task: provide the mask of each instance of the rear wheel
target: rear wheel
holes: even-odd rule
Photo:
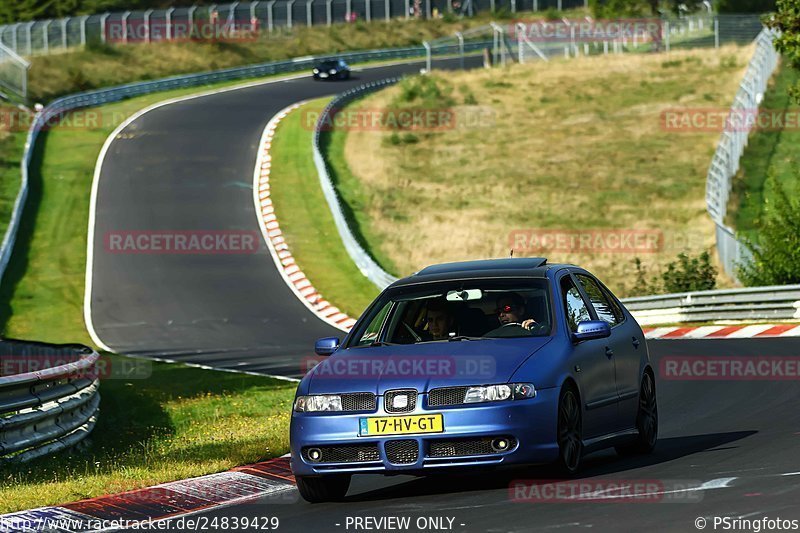
[[[572,388],[568,387],[562,390],[559,401],[558,414],[558,425],[557,434],[559,450],[559,466],[569,474],[574,474],[578,472],[583,454],[582,429],[581,409],[576,392]]]
[[[630,444],[616,447],[617,452],[622,455],[643,454],[652,452],[657,442],[658,426],[658,416],[655,386],[653,378],[649,373],[645,373],[642,379],[636,423],[637,433],[636,440]]]
[[[302,497],[307,501],[311,503],[317,503],[334,501],[338,501],[344,498],[349,488],[351,476],[349,475],[338,474],[318,477],[312,477],[296,476],[297,487]]]

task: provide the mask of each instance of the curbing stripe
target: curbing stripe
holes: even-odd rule
[[[288,287],[305,306],[320,319],[338,329],[347,333],[356,321],[325,301],[297,264],[282,235],[271,197],[269,177],[271,172],[271,155],[272,141],[279,123],[288,114],[308,102],[304,101],[292,105],[275,114],[263,130],[257,153],[258,153],[253,176],[253,198],[260,228],[275,265]]]
[[[697,339],[729,339],[752,338],[787,337],[800,337],[800,325],[794,324],[756,324],[754,325],[719,326],[677,327],[642,328],[647,340]]]

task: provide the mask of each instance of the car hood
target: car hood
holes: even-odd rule
[[[449,342],[437,342],[414,345],[400,345],[354,348],[339,350],[332,356],[319,358],[319,364],[308,373],[308,393],[315,394],[357,392],[372,392],[381,396],[387,390],[402,388],[413,388],[421,392],[442,387],[504,383],[509,381],[517,368],[528,358],[551,341],[551,336],[520,339],[495,339]]]

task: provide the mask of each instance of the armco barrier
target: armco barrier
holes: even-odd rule
[[[0,343],[0,462],[23,462],[73,446],[89,435],[95,425],[100,401],[98,376],[95,371],[98,354],[84,345],[58,345],[2,339]],[[26,371],[5,375],[8,371],[21,369]]]
[[[789,285],[719,290],[701,291],[629,298],[621,300],[641,325],[649,325],[673,323],[722,321],[743,322],[800,320],[800,285]]]
[[[348,103],[369,93],[386,87],[398,82],[400,78],[390,78],[361,86],[347,91],[334,98],[322,111],[315,126],[314,134],[312,138],[312,151],[314,162],[318,172],[321,187],[327,203],[332,215],[338,232],[346,250],[353,261],[362,273],[366,277],[382,290],[398,278],[384,271],[362,247],[352,232],[342,209],[338,195],[332,181],[320,147],[320,135],[324,124],[329,122],[330,116],[334,109],[340,109]]]

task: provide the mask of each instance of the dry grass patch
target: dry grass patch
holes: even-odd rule
[[[752,47],[727,47],[717,50],[699,50],[660,55],[605,56],[511,66],[504,69],[432,74],[440,93],[438,102],[451,102],[457,118],[455,128],[434,132],[414,131],[409,143],[385,131],[334,132],[333,138],[345,136],[344,155],[354,179],[338,184],[344,199],[358,198],[357,221],[374,254],[401,276],[435,262],[509,255],[511,231],[531,228],[568,231],[621,230],[661,230],[666,244],[660,253],[639,254],[647,268],[656,272],[683,250],[695,254],[713,247],[713,225],[705,211],[705,175],[718,138],[718,133],[664,131],[660,114],[667,108],[729,106],[752,53]],[[543,252],[552,260],[577,263],[596,271],[616,290],[624,294],[630,290],[632,253],[571,253],[560,249]],[[391,107],[405,101],[410,107],[436,103],[436,98],[403,98],[409,85],[390,88],[353,105],[371,109]]]

